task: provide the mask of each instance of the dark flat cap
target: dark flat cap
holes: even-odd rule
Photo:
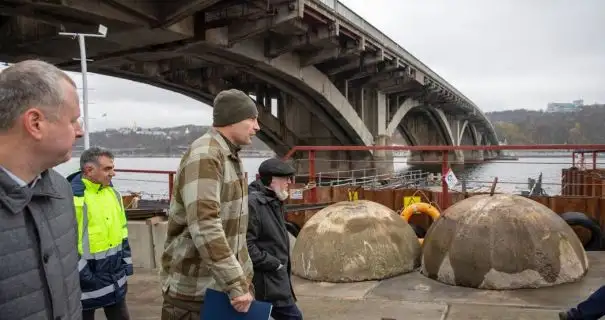
[[[271,158],[262,162],[259,167],[259,175],[267,177],[272,176],[284,177],[289,176],[293,176],[295,173],[295,169],[291,166],[285,162],[277,158]]]

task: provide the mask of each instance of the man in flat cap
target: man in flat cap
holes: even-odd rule
[[[285,214],[283,203],[289,196],[289,186],[295,171],[290,165],[276,158],[272,158],[262,162],[259,168],[260,179],[250,184],[250,194],[248,200],[249,220],[247,236],[247,245],[254,268],[254,275],[255,299],[272,303],[273,307],[271,315],[275,320],[302,320],[302,315],[296,304],[296,298],[292,288],[291,277],[290,250],[289,238],[285,223]]]
[[[247,184],[241,160],[238,155],[241,146],[251,144],[251,139],[260,128],[257,121],[258,111],[253,100],[242,91],[232,89],[220,92],[214,100],[213,127],[201,137],[194,141],[182,158],[177,172],[168,217],[167,236],[161,261],[160,271],[163,296],[162,319],[200,319],[204,305],[205,291],[210,288],[227,293],[234,308],[240,312],[247,312],[253,299],[251,284],[253,270],[245,240],[248,221]]]

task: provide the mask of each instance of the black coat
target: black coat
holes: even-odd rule
[[[264,187],[259,181],[254,181],[249,188],[249,221],[247,233],[247,246],[254,268],[253,282],[255,290],[255,299],[270,302],[276,307],[292,305],[297,301],[292,288],[291,279],[290,249],[289,238],[285,225],[285,213],[283,209],[283,203],[278,199],[273,191]],[[277,270],[280,264],[284,265],[281,269]]]

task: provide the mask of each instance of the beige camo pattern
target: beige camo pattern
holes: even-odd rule
[[[162,257],[160,274],[163,292],[176,299],[195,301],[202,301],[207,287],[226,292],[233,297],[249,292],[253,269],[246,245],[246,235],[248,220],[248,190],[241,159],[230,150],[228,142],[216,131],[211,129],[206,134],[194,141],[182,158],[176,176],[172,200],[169,211],[167,237]]]

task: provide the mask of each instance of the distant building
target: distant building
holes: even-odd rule
[[[126,135],[131,133],[135,131],[134,130],[130,128],[119,128],[115,131],[117,131],[121,134]]]
[[[579,110],[583,105],[583,100],[575,100],[571,103],[548,103],[547,107],[546,112],[574,112]]]

